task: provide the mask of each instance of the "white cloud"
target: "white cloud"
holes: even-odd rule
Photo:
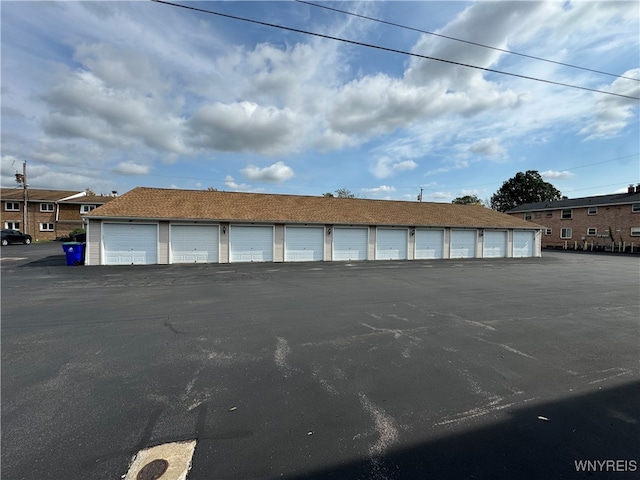
[[[190,120],[189,125],[192,140],[197,146],[209,149],[234,152],[250,151],[262,153],[268,155],[295,151],[297,142],[304,132],[304,122],[300,122],[295,113],[287,108],[281,109],[271,106],[262,106],[254,102],[243,101],[238,103],[224,104],[219,102],[199,108]]]
[[[281,161],[280,161],[267,167],[262,168],[252,165],[250,165],[241,170],[242,175],[249,180],[258,182],[277,183],[282,183],[294,177],[294,170]]]
[[[588,124],[581,129],[579,133],[586,136],[587,140],[613,137],[620,133],[623,129],[633,121],[634,115],[638,110],[638,104],[637,100],[611,96],[603,96],[597,100],[594,115]],[[628,96],[640,97],[640,82],[623,78],[617,78],[612,84],[601,89]],[[629,77],[640,79],[640,68],[626,71],[623,75]]]
[[[151,169],[148,165],[143,165],[131,162],[120,162],[113,170],[114,172],[119,174],[126,175],[144,175],[149,173]]]
[[[217,28],[213,21],[144,2],[44,2],[41,15],[34,15],[30,2],[10,2],[3,9],[3,153],[61,169],[89,161],[95,169],[82,172],[99,185],[106,170],[143,174],[159,170],[168,158],[193,165],[210,162],[214,152],[248,153],[244,166],[259,155],[275,156],[300,152],[295,175],[306,178],[305,153],[310,150],[353,150],[351,160],[338,156],[342,172],[358,168],[355,158],[370,157],[369,172],[379,180],[427,166],[429,176],[465,168],[482,154],[492,160],[507,160],[507,153],[518,156],[517,147],[576,133],[585,139],[610,139],[630,132],[638,111],[635,102],[417,58],[379,57],[380,52],[309,37],[246,35],[236,28]],[[475,2],[450,21],[454,6],[439,11],[440,33],[571,63],[590,65],[595,60],[616,69],[620,58],[637,54],[637,5],[633,2]],[[403,35],[393,38],[399,48],[477,65],[639,96],[639,83],[619,78],[605,85],[593,75],[427,35],[414,40]],[[376,43],[383,43],[380,26],[367,26],[349,16],[323,24],[327,31],[372,41],[369,32],[377,35]],[[241,171],[244,178],[277,183],[286,181],[294,172],[274,165],[262,169],[252,164]],[[394,7],[389,2],[362,3],[352,7],[384,11]],[[321,22],[300,7],[300,24]],[[640,77],[637,67],[624,75]],[[224,155],[215,155],[217,163],[228,160]],[[249,188],[230,179],[232,186]],[[138,166],[123,160],[135,158]]]
[[[368,188],[362,188],[361,191],[367,193],[387,193],[394,192],[397,190],[392,186],[382,185],[378,187]]]
[[[404,160],[406,161],[401,161],[396,163],[392,165],[392,168],[397,171],[408,171],[417,168],[418,164],[415,162],[411,160]]]
[[[427,195],[430,197],[436,200],[452,199],[453,195],[449,192],[444,192],[440,191]]]
[[[393,159],[386,157],[382,157],[375,160],[373,164],[370,167],[371,173],[378,178],[387,178],[399,172],[408,171],[417,168],[418,164],[412,160],[393,161]]]
[[[560,180],[573,178],[575,175],[574,173],[567,171],[560,171],[548,170],[540,173],[541,177],[546,180],[550,179],[551,180]]]
[[[225,185],[226,187],[235,191],[246,191],[250,190],[250,185],[246,184],[238,184],[232,176],[228,175],[225,178]]]
[[[185,154],[189,151],[182,142],[183,121],[179,116],[175,115],[164,101],[148,97],[145,92],[113,87],[86,69],[60,75],[53,87],[48,91],[44,98],[51,112],[42,119],[42,126],[45,132],[54,137],[73,139],[88,139],[108,147],[129,148],[141,142],[150,148]]]
[[[470,146],[469,149],[471,152],[476,154],[491,157],[502,157],[506,156],[506,149],[500,144],[500,140],[496,138],[484,138],[479,140]]]

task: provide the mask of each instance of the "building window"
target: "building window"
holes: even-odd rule
[[[572,229],[570,228],[562,228],[561,231],[560,238],[563,239],[570,239],[572,236]]]
[[[552,218],[553,216],[553,211],[546,211],[546,218]]]
[[[525,212],[524,217],[525,220],[530,220],[532,219],[532,215],[531,212]]]
[[[52,203],[40,203],[40,212],[53,212],[54,210],[54,204]]]
[[[20,222],[16,222],[8,221],[4,224],[6,229],[12,229],[19,230],[20,228]]]
[[[91,211],[97,207],[97,205],[81,205],[80,212],[82,214],[91,212]]]
[[[588,215],[596,215],[598,210],[598,208],[596,207],[588,207]]]
[[[18,211],[20,210],[20,206],[19,202],[5,202],[5,211]]]
[[[546,228],[545,231],[545,235],[548,235],[546,236],[552,235],[552,229],[550,228]]]
[[[542,216],[541,212],[535,212],[534,216],[535,216],[536,219],[540,219]]]
[[[597,234],[597,228],[593,227],[589,227],[588,229],[587,227],[587,236],[596,236]]]
[[[52,223],[40,223],[40,231],[45,232],[50,232],[54,231],[54,224]]]
[[[635,213],[640,213],[640,203],[636,203],[632,204],[632,212]]]
[[[630,235],[636,237],[640,236],[640,227],[631,227]]]
[[[563,209],[562,211],[561,218],[564,219],[572,219],[572,209]]]

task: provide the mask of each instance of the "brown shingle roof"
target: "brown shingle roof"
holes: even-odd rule
[[[78,194],[82,192],[74,191],[50,190],[28,189],[28,201],[41,201],[54,202],[70,196]],[[3,201],[8,200],[22,201],[24,193],[22,188],[4,188],[0,190],[0,197]]]
[[[92,218],[170,219],[296,223],[426,226],[458,226],[514,228],[542,228],[537,225],[481,206],[377,200],[328,198],[322,197],[206,191],[181,190],[138,187],[96,209],[86,216]]]

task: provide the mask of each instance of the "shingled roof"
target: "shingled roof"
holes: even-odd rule
[[[74,191],[53,190],[33,189],[28,189],[28,200],[32,201],[55,202],[71,196],[80,194],[82,192]],[[0,192],[0,196],[2,200],[7,200],[24,201],[24,190],[21,188],[3,188]]]
[[[386,225],[511,228],[537,229],[541,227],[530,222],[480,206],[438,203],[336,198],[267,194],[166,189],[138,187],[87,214],[86,218],[113,219],[149,219],[237,221],[280,223],[304,223],[358,225]]]
[[[633,193],[627,193],[603,195],[570,199],[565,199],[550,201],[539,202],[523,204],[508,211],[507,213],[513,213],[530,211],[546,210],[564,208],[573,208],[610,205],[640,203],[640,193]]]

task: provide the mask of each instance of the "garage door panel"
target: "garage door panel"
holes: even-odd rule
[[[219,229],[217,225],[171,225],[171,263],[218,263],[219,238]]]
[[[157,264],[157,251],[158,236],[157,225],[153,224],[111,224],[105,223],[102,228],[104,256],[104,264],[111,265],[152,264]]]
[[[485,230],[483,238],[483,258],[501,258],[506,257],[507,249],[507,231],[497,231]]]
[[[513,238],[513,257],[534,257],[535,232],[523,231],[514,231]]]
[[[383,260],[403,260],[407,259],[408,241],[407,229],[378,229],[376,233],[376,259]]]
[[[368,228],[334,228],[333,233],[333,259],[338,261],[361,260],[367,260],[368,256]]]
[[[230,262],[269,262],[273,261],[273,227],[269,226],[230,226]]]
[[[415,259],[438,259],[443,258],[444,230],[434,230],[416,229],[415,238]]]
[[[476,230],[451,230],[451,239],[450,258],[476,258],[477,238],[477,234]]]
[[[285,232],[285,261],[289,262],[308,261],[322,261],[324,258],[324,227],[286,227]]]

